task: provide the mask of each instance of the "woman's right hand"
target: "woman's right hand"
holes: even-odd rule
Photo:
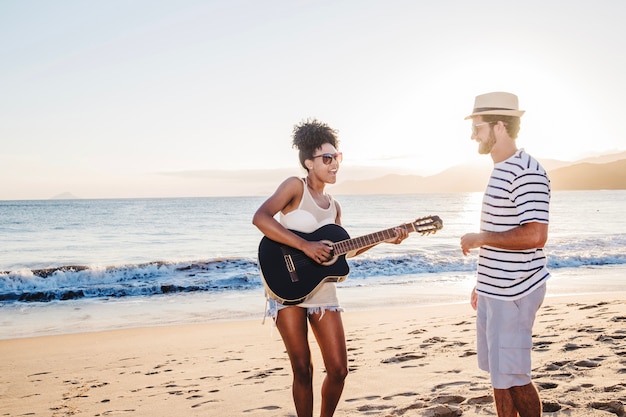
[[[322,241],[307,241],[304,246],[302,250],[305,254],[316,262],[321,264],[328,261],[332,258],[332,247],[328,244]]]

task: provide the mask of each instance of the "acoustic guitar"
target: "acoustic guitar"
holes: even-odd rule
[[[324,282],[340,282],[346,279],[349,273],[349,266],[346,260],[346,254],[381,242],[396,236],[394,228],[403,226],[409,233],[416,232],[423,235],[435,233],[443,227],[443,221],[437,216],[429,216],[416,219],[415,221],[355,238],[350,238],[348,233],[340,225],[330,224],[323,226],[311,233],[305,233],[291,230],[292,232],[309,241],[323,241],[331,247],[332,258],[328,261],[320,264],[307,256],[301,251],[263,236],[259,245],[258,258],[264,284],[269,296],[285,305],[293,305],[301,303],[311,297]]]

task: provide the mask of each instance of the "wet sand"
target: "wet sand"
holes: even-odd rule
[[[281,339],[270,321],[253,320],[138,328],[0,340],[0,416],[46,415],[51,416],[96,416],[119,415],[161,416],[296,416],[291,394],[291,370]],[[488,375],[478,369],[475,351],[474,312],[466,302],[444,305],[359,311],[347,311],[344,315],[350,370],[336,416],[495,416]],[[549,296],[540,311],[535,327],[533,358],[534,381],[539,388],[546,416],[626,416],[626,292]],[[324,374],[323,364],[312,336],[316,406]]]

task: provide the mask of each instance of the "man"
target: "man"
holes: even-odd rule
[[[468,255],[471,249],[479,248],[477,282],[471,294],[471,305],[477,312],[477,348],[479,368],[490,373],[498,417],[541,417],[542,406],[537,389],[531,381],[532,328],[536,314],[543,301],[546,289],[545,281],[551,276],[546,267],[546,258],[542,249],[548,236],[550,181],[543,167],[522,149],[517,149],[516,140],[524,111],[518,109],[518,97],[512,93],[493,92],[476,96],[473,113],[464,119],[472,119],[472,140],[478,141],[478,152],[491,155],[494,167],[483,199],[480,232],[466,234],[460,238],[463,255]]]

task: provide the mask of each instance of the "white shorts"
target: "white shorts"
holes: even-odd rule
[[[477,309],[477,352],[479,368],[490,373],[492,387],[499,389],[505,389],[515,386],[523,386],[531,382],[531,367],[532,329],[537,312],[544,299],[547,287],[543,284],[532,292],[522,298],[513,301],[496,299],[479,295]]]
[[[319,320],[323,318],[325,311],[335,311],[344,312],[343,308],[339,306],[327,306],[305,307],[300,307],[297,305],[293,306],[301,308],[306,308],[307,312],[307,316],[312,316],[310,315],[321,313]],[[266,311],[266,317],[271,317],[275,323],[278,316],[278,312],[284,308],[289,307],[282,304],[273,299],[268,298],[269,307]]]

